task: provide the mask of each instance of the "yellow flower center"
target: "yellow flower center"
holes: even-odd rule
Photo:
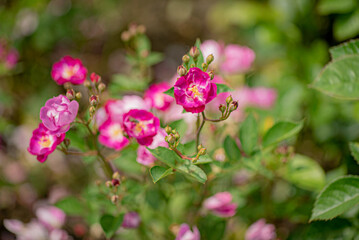
[[[76,74],[76,73],[79,69],[79,66],[78,65],[72,66],[67,66],[67,64],[64,68],[63,75],[62,73],[63,78],[68,79],[69,79]]]
[[[196,85],[195,85],[191,87],[189,87],[189,89],[193,94],[193,98],[203,97],[202,96],[202,95],[199,91]]]
[[[49,148],[52,144],[52,142],[48,136],[42,136],[38,142],[42,148]]]
[[[139,134],[142,130],[144,126],[145,125],[141,122],[138,122],[135,127],[135,129],[134,129],[137,134]]]

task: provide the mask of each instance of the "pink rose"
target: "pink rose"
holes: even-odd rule
[[[235,215],[237,207],[237,204],[233,203],[231,203],[232,201],[232,195],[228,192],[220,192],[209,198],[204,201],[204,207],[209,210],[210,210],[216,215],[222,217],[231,217]]]
[[[65,136],[65,133],[58,135],[56,135],[52,133],[41,123],[40,123],[38,128],[33,131],[33,133],[28,150],[32,155],[36,155],[38,161],[43,162],[47,159],[48,155],[52,153],[60,143],[64,140]]]
[[[140,224],[141,220],[140,217],[137,212],[129,212],[125,214],[122,225],[123,228],[130,229],[137,228]]]
[[[98,139],[100,143],[107,147],[112,148],[116,150],[120,150],[127,146],[129,144],[129,140],[124,136],[125,132],[122,125],[120,121],[114,121],[109,118],[109,119],[104,122],[99,129],[100,133],[99,137]]]
[[[66,215],[65,214],[61,209],[51,206],[46,206],[48,207],[42,207],[37,209],[36,211],[36,215],[40,223],[41,223],[50,231],[61,228],[65,222]]]
[[[191,231],[190,227],[186,224],[181,224],[180,228],[175,240],[200,240],[200,233],[197,227],[195,226],[193,227],[193,231]]]
[[[51,73],[52,78],[54,79],[57,84],[61,85],[67,82],[77,85],[81,84],[85,81],[87,73],[87,70],[83,65],[80,59],[75,59],[70,56],[65,56],[53,65],[53,67]]]
[[[169,107],[173,99],[172,97],[168,95],[163,93],[165,91],[169,89],[170,85],[167,83],[157,83],[159,84],[154,84],[149,87],[146,91],[144,95],[144,100],[152,107],[162,111],[166,111]]]
[[[158,118],[154,116],[151,112],[144,110],[133,109],[131,110],[123,116],[123,124],[127,134],[131,137],[136,138],[137,142],[142,145],[149,146],[153,141],[154,136],[158,133],[159,125],[160,127],[160,122]]]
[[[137,154],[137,162],[146,166],[152,165],[155,161],[156,159],[146,147],[146,146],[141,145],[138,147]],[[168,145],[166,141],[164,139],[167,135],[163,129],[160,129],[157,134],[153,139],[153,142],[147,147],[153,149],[154,149],[158,147],[159,146],[167,147]]]
[[[251,225],[247,230],[245,236],[245,240],[275,240],[276,238],[275,226],[271,224],[266,224],[266,223],[265,219],[260,219]]]
[[[40,113],[40,118],[46,128],[55,134],[60,134],[64,133],[68,131],[71,123],[75,120],[78,110],[79,106],[78,102],[74,100],[70,101],[65,95],[60,95],[51,99],[46,102],[45,106],[41,108]]]
[[[194,113],[199,113],[204,111],[205,105],[215,98],[217,94],[217,86],[211,82],[209,75],[205,72],[198,68],[191,68],[187,74],[177,79],[177,80],[174,86],[174,94],[177,104],[182,106],[186,111]]]
[[[232,45],[227,45],[224,51],[224,61],[221,65],[220,67],[223,72],[231,74],[232,73],[244,72],[250,69],[251,66],[255,58],[255,54],[254,51],[247,47],[231,44]]]

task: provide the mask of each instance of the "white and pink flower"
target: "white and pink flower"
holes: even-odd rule
[[[103,123],[99,129],[100,133],[99,137],[98,138],[99,142],[105,146],[112,148],[118,151],[119,150],[123,149],[125,147],[130,143],[129,139],[125,136],[125,132],[121,122],[119,121],[113,121],[112,119],[108,119]]]
[[[181,224],[180,228],[175,240],[200,240],[200,233],[197,227],[195,226],[193,226],[193,231],[191,231],[191,229],[188,225],[184,223],[185,224]]]
[[[236,214],[237,204],[233,203],[232,202],[232,197],[231,193],[227,192],[220,192],[209,198],[204,201],[204,207],[208,210],[209,210],[214,214],[221,217],[231,217],[235,215]]]
[[[81,84],[86,80],[87,70],[83,65],[80,59],[76,59],[71,57],[72,56],[65,56],[59,61],[54,64],[51,73],[51,75],[55,82],[60,85],[69,82],[73,84],[77,85]]]
[[[251,225],[247,230],[245,236],[245,240],[275,240],[276,238],[275,226],[272,224],[266,224],[266,223],[265,219],[260,219]]]
[[[164,82],[162,83],[154,84],[149,87],[146,91],[144,95],[144,99],[148,104],[149,105],[154,108],[162,111],[166,111],[170,106],[171,102],[173,102],[174,99],[170,96],[164,93],[164,92],[170,88],[170,84]]]

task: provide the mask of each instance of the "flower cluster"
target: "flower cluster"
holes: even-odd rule
[[[214,57],[213,67],[221,69],[220,70],[224,73],[228,74],[243,73],[250,69],[255,58],[255,54],[253,50],[245,46],[243,46],[232,44],[226,46],[225,45],[214,40],[207,40],[202,43],[201,49],[205,58],[212,53]]]
[[[63,211],[55,207],[51,206],[43,207],[37,209],[36,214],[37,219],[34,219],[30,222],[26,224],[20,221],[13,219],[5,219],[4,224],[5,228],[16,235],[17,239],[36,240],[67,240],[71,239],[67,232],[61,229],[65,222],[66,215]]]

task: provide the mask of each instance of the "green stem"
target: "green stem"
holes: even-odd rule
[[[199,144],[200,136],[201,131],[205,123],[205,118],[206,120],[204,112],[202,112],[202,122],[197,129],[196,138],[196,145],[197,151],[198,153],[198,148]],[[198,117],[198,121],[200,119],[199,115]]]

